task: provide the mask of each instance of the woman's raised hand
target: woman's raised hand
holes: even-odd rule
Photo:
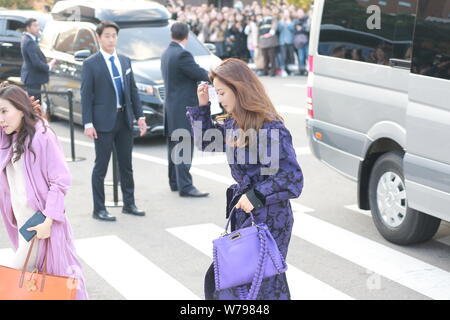
[[[32,106],[35,112],[39,114],[38,115],[42,116],[43,115],[43,111],[39,100],[36,100],[34,96],[29,97],[29,99],[32,104]]]
[[[200,106],[204,106],[208,104],[209,100],[208,85],[207,83],[203,83],[198,86],[197,92],[199,103]]]

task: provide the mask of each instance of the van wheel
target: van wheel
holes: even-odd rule
[[[403,173],[403,160],[401,152],[389,152],[377,159],[372,169],[369,184],[369,199],[373,220],[377,229],[385,239],[396,244],[403,245],[408,245],[423,242],[432,238],[438,230],[441,220],[437,218],[415,210],[408,207],[408,204]]]

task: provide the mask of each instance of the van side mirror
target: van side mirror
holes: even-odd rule
[[[213,54],[216,54],[216,48],[214,44],[210,43],[204,43],[205,47]]]
[[[90,50],[86,50],[88,49],[84,50],[80,50],[76,52],[75,51],[74,57],[76,61],[83,61],[88,58],[91,54]]]

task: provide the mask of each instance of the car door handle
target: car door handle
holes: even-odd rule
[[[411,67],[411,62],[410,60],[396,59],[392,58],[388,60],[391,67],[395,67],[399,68],[410,69]]]
[[[13,44],[11,43],[4,42],[2,43],[1,44],[2,47],[8,47],[6,48],[13,47]]]

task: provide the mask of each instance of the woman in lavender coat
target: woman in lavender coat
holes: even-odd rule
[[[199,107],[187,107],[187,115],[191,122],[196,144],[203,150],[213,142],[216,146],[223,145],[216,150],[209,151],[227,151],[232,176],[238,182],[227,189],[227,219],[232,207],[236,208],[235,213],[232,217],[232,231],[252,225],[248,212],[252,212],[257,223],[266,223],[282,254],[286,258],[293,225],[293,216],[289,199],[298,198],[303,188],[303,175],[296,158],[291,136],[267,95],[261,82],[245,63],[237,59],[227,59],[210,75],[218,96],[219,101],[227,113],[222,122],[212,122],[207,84],[200,85],[198,89]],[[263,280],[257,299],[267,300],[290,299],[290,293],[285,273]],[[215,290],[214,273],[211,265],[205,277],[205,299],[239,299],[238,288],[233,288],[220,291]],[[215,139],[202,139],[207,130],[210,135],[218,134]],[[249,133],[246,138],[243,133]]]
[[[47,273],[60,276],[65,276],[78,278],[77,299],[88,299],[81,267],[76,255],[72,230],[65,214],[64,197],[71,183],[71,176],[65,161],[62,149],[55,134],[31,103],[26,92],[17,86],[0,87],[0,210],[7,233],[16,252],[14,257],[8,266],[17,269],[22,269],[26,255],[31,242],[26,242],[18,230],[36,211],[40,211],[47,217],[42,224],[27,230],[37,232],[38,245],[33,248],[33,254],[28,268],[37,267],[40,273],[44,268],[45,244],[44,239],[48,239]]]

